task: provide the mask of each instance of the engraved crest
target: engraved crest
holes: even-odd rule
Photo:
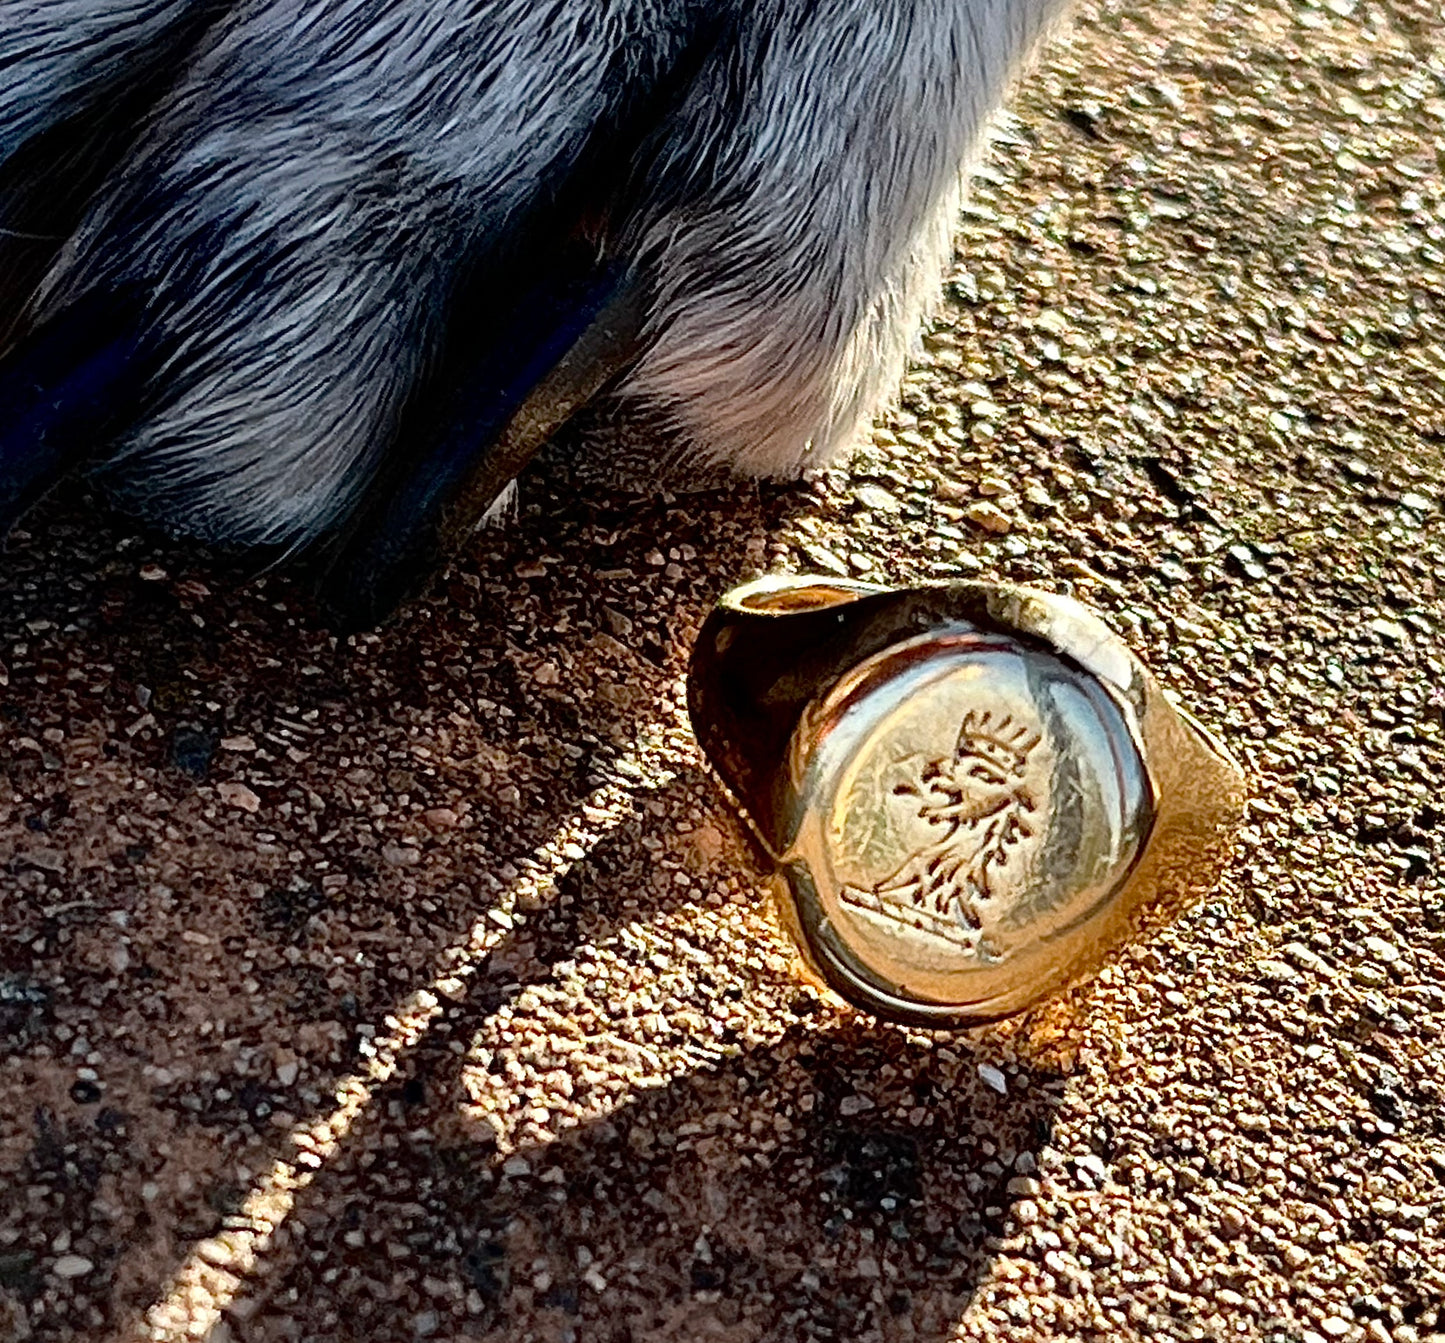
[[[857,911],[933,935],[972,952],[979,949],[984,912],[1019,847],[1035,837],[1034,815],[1040,805],[1029,782],[1029,763],[1041,740],[1038,732],[1002,710],[977,709],[965,714],[951,757],[923,761],[913,775],[893,788],[894,795],[916,800],[917,815],[933,833],[929,841],[871,889],[847,886],[840,895],[844,904]]]

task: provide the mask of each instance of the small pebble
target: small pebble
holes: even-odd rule
[[[980,501],[969,506],[965,511],[967,518],[983,530],[995,534],[1006,534],[1011,531],[1013,525],[1009,517],[993,504],[985,501]]]
[[[1006,1075],[997,1067],[985,1063],[978,1065],[977,1070],[979,1076],[986,1085],[1001,1095],[1006,1095],[1008,1090]]]

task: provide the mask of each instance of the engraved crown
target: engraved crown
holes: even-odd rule
[[[969,757],[980,758],[1005,774],[1019,777],[1023,775],[1030,755],[1041,741],[1040,734],[1026,724],[1017,723],[1012,715],[985,709],[973,709],[964,714],[953,757],[957,763]]]

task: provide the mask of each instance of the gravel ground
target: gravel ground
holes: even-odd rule
[[[0,1337],[7,1339],[904,1340],[1146,1337],[1412,1343],[1445,1334],[1445,822],[1435,785],[1445,767],[1445,381],[1445,21],[1428,0],[1189,1],[1148,11],[1096,5],[1021,93],[961,227],[958,268],[901,403],[854,466],[799,488],[631,496],[557,456],[524,482],[522,514],[379,637],[329,638],[298,584],[99,523],[77,498],[53,500],[9,546],[0,590]],[[1089,599],[1248,764],[1255,798],[1236,860],[1216,898],[1060,1009],[1015,1026],[952,1039],[874,1026],[798,985],[754,869],[684,727],[681,680],[691,635],[723,586],[772,566],[905,580],[976,573],[1045,583]]]

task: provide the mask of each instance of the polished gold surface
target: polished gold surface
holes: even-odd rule
[[[1071,600],[1028,589],[973,583],[894,591],[832,580],[770,578],[729,593],[702,633],[694,660],[691,703],[700,740],[778,864],[781,912],[811,970],[844,998],[882,1017],[937,1026],[964,1026],[1014,1013],[1100,965],[1123,941],[1166,919],[1214,883],[1243,800],[1243,778],[1222,748],[1168,704],[1144,668],[1095,616]]]

